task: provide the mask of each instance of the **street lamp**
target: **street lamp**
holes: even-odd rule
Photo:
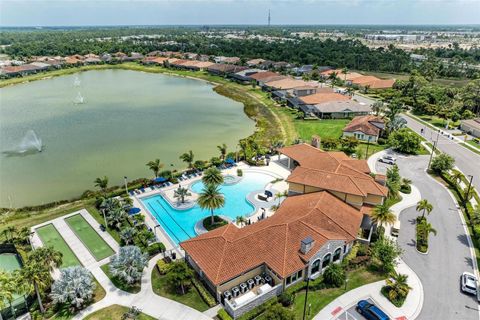
[[[347,287],[349,279],[348,280],[348,276],[345,280],[345,291],[347,291]]]
[[[108,226],[106,217],[105,213],[105,209],[103,208],[101,209],[104,219],[104,221],[106,230],[108,230]]]
[[[303,314],[303,320],[307,319],[306,318],[306,312],[308,296],[309,288],[310,277],[307,273],[307,278],[306,291],[304,307]],[[308,270],[307,271],[308,273]]]
[[[429,161],[427,168],[428,171],[430,168],[431,163],[433,156],[435,152],[436,147],[438,140],[434,142],[433,143],[432,151],[430,156]]]
[[[368,151],[370,143],[371,137],[370,135],[368,138],[368,139],[366,151],[366,154],[365,159],[368,159]]]
[[[468,176],[470,179],[466,193],[464,196],[463,203],[464,208],[466,209],[466,205],[468,200],[468,198],[470,191],[473,179],[473,175],[468,175]]]
[[[127,181],[127,176],[124,176],[124,180],[125,188],[127,196],[128,196],[128,192]]]

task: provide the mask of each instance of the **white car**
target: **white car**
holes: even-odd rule
[[[392,165],[396,163],[396,158],[392,156],[388,155],[383,155],[378,161],[388,164],[390,164]]]
[[[464,272],[461,277],[461,288],[463,292],[476,295],[477,293],[477,287],[478,281],[475,275],[472,274],[467,272]]]

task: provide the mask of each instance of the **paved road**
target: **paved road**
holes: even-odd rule
[[[411,179],[421,192],[423,198],[433,204],[434,209],[428,218],[430,222],[438,232],[437,236],[430,235],[430,249],[428,255],[422,255],[415,250],[415,233],[414,224],[417,213],[414,207],[407,209],[401,213],[400,218],[402,225],[398,241],[399,245],[404,249],[403,259],[417,274],[421,280],[424,290],[424,304],[420,315],[418,319],[422,320],[457,319],[468,320],[479,319],[478,304],[473,296],[463,294],[460,289],[460,274],[465,271],[473,272],[472,259],[468,245],[467,238],[458,213],[455,208],[455,204],[446,190],[424,172],[428,161],[428,156],[418,156],[416,157],[398,157],[398,165],[402,176]],[[380,172],[384,172],[386,165],[378,163],[376,168]]]
[[[407,121],[407,126],[419,134],[420,134],[422,127],[424,130],[423,136],[430,141],[436,141],[438,135],[438,149],[454,157],[455,158],[455,162],[459,169],[466,175],[473,175],[473,184],[477,190],[480,190],[480,155],[475,153],[433,130],[419,122],[407,116],[403,116]]]

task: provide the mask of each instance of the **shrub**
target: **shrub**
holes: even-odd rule
[[[118,278],[124,281],[129,284],[132,284],[140,280],[142,275],[143,269],[147,266],[148,262],[147,256],[141,252],[139,248],[135,246],[125,246],[120,248],[118,254],[114,255],[111,259],[109,266],[110,271],[113,276]]]
[[[378,138],[377,141],[378,144],[381,145],[385,145],[387,142],[388,141],[384,138]]]
[[[224,309],[220,309],[217,314],[217,317],[221,320],[233,320],[233,319]]]
[[[156,265],[157,265],[158,270],[161,275],[165,275],[168,271],[170,267],[170,264],[166,262],[162,259],[158,260]]]
[[[89,271],[82,267],[76,266],[67,268],[61,269],[60,274],[61,272],[60,278],[53,282],[51,296],[54,303],[67,303],[76,309],[80,309],[87,303],[92,300],[95,287],[96,286],[93,280],[93,277]]]
[[[265,320],[266,319],[273,320],[295,320],[295,314],[292,310],[284,308],[280,304],[277,304],[270,306],[266,311],[264,315]]]
[[[193,286],[197,289],[200,295],[204,301],[209,307],[213,307],[217,304],[215,300],[212,296],[205,288],[202,283],[195,278],[192,278],[192,282]]]
[[[242,177],[243,176],[243,172],[242,169],[237,169],[237,176]]]
[[[398,130],[391,133],[388,139],[388,143],[393,149],[406,154],[415,154],[419,150],[420,146],[420,139],[418,135],[407,128],[403,128]]]
[[[325,284],[330,285],[334,287],[339,287],[343,285],[345,281],[346,277],[344,269],[339,264],[331,263],[325,270],[323,273],[323,279],[325,283]]]
[[[411,186],[407,184],[402,184],[400,188],[400,192],[401,192],[405,194],[410,194],[411,192]]]
[[[166,248],[164,244],[160,242],[156,242],[158,243],[154,243],[147,247],[147,251],[149,255],[149,256],[153,256],[161,252],[164,252]]]
[[[434,157],[431,164],[431,170],[432,170],[438,174],[440,174],[450,170],[453,168],[455,162],[454,158],[447,154],[443,153],[442,153],[437,156]]]
[[[295,296],[295,295],[289,292],[285,291],[278,297],[278,301],[285,307],[288,307],[293,304]]]

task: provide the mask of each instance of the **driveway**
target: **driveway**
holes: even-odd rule
[[[466,235],[454,202],[447,191],[434,180],[426,174],[425,169],[429,161],[429,156],[404,157],[400,156],[397,161],[402,177],[409,178],[420,191],[423,199],[427,199],[435,208],[427,219],[438,232],[437,236],[430,235],[430,249],[428,255],[422,255],[415,250],[415,219],[419,214],[414,207],[404,210],[399,217],[402,225],[398,241],[399,245],[404,249],[403,258],[406,264],[412,268],[421,280],[424,291],[424,301],[423,308],[418,318],[422,320],[452,319],[479,320],[479,305],[474,297],[463,294],[460,289],[460,276],[463,271],[473,272],[473,266]],[[384,173],[386,165],[377,163],[377,170]]]
[[[407,126],[419,134],[421,134],[421,129],[424,129],[423,137],[431,142],[436,141],[438,136],[438,142],[437,146],[439,150],[450,155],[455,158],[455,165],[466,175],[473,175],[473,184],[477,190],[480,190],[480,155],[477,154],[462,146],[453,140],[444,136],[436,131],[431,129],[418,121],[407,116],[403,116],[407,122]]]

